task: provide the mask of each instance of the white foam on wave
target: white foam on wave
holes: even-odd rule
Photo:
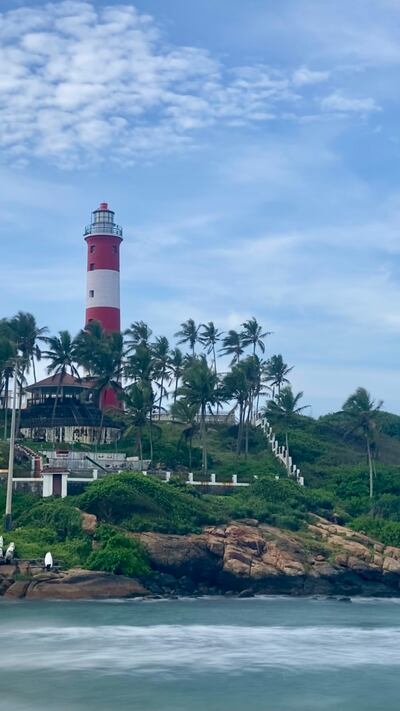
[[[254,671],[269,667],[300,669],[346,668],[367,665],[400,666],[400,627],[363,629],[352,627],[270,627],[155,625],[143,626],[52,627],[10,631],[0,635],[0,644],[10,652],[2,661],[2,668],[33,670],[39,669],[78,670],[98,669],[108,673],[198,672],[215,671],[233,672]]]

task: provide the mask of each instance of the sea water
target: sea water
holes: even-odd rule
[[[220,598],[147,601],[67,602],[0,602],[0,710],[7,711],[400,711],[400,600],[354,599],[351,604],[332,600],[281,598],[277,597],[242,600]]]

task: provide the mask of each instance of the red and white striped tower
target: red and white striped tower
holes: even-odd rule
[[[98,209],[92,213],[92,222],[85,230],[85,238],[88,248],[87,276],[86,311],[86,323],[95,320],[100,322],[104,329],[109,332],[120,330],[120,270],[119,250],[122,239],[122,228],[114,223],[114,212],[108,208],[108,203],[101,203]]]
[[[120,266],[119,251],[122,240],[122,228],[114,222],[114,212],[108,208],[108,203],[100,203],[99,208],[93,212],[91,224],[85,228],[85,238],[88,248],[87,274],[86,313],[86,324],[92,321],[98,321],[106,332],[113,332],[120,331],[121,324],[120,315]],[[101,409],[121,406],[114,391],[110,388],[103,393],[101,404]]]

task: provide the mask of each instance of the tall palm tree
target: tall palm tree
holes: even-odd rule
[[[74,342],[68,330],[59,331],[59,336],[49,337],[45,337],[48,349],[43,352],[43,356],[50,361],[46,371],[54,377],[59,375],[55,398],[52,412],[51,427],[54,428],[55,415],[64,376],[69,372],[72,375],[79,378],[79,374],[76,366]]]
[[[213,322],[211,321],[206,324],[202,324],[200,328],[202,329],[199,335],[199,342],[204,346],[205,350],[208,355],[212,354],[213,364],[215,373],[217,372],[216,353],[216,345],[221,339],[223,332],[216,328]]]
[[[140,343],[128,357],[125,367],[125,375],[129,378],[133,379],[134,383],[146,393],[146,397],[149,403],[148,412],[149,435],[150,453],[150,459],[153,460],[153,411],[155,398],[154,394],[153,383],[155,384],[155,375],[154,360],[151,348],[148,344]]]
[[[97,444],[100,444],[102,440],[104,417],[104,399],[107,391],[112,391],[119,396],[121,393],[121,381],[123,369],[123,359],[124,347],[122,334],[118,332],[104,332],[102,340],[97,350],[93,352],[91,367],[92,375],[95,381],[94,389],[97,394],[101,409],[101,418],[98,435]]]
[[[246,376],[246,369],[243,361],[232,366],[232,369],[224,376],[223,383],[223,390],[227,401],[235,401],[235,409],[239,409],[239,416],[238,431],[236,445],[236,452],[239,457],[242,447],[243,435],[246,419],[246,409],[249,405],[251,390],[251,386]]]
[[[152,334],[152,330],[145,322],[141,321],[135,321],[123,334],[130,337],[126,342],[127,348],[128,353],[138,345],[148,345]]]
[[[365,439],[369,470],[369,492],[370,498],[373,498],[374,492],[374,468],[371,450],[371,446],[377,429],[377,416],[383,404],[382,399],[376,403],[371,397],[370,393],[364,387],[358,387],[354,393],[347,399],[343,405],[342,410],[350,419],[352,423],[349,433],[357,431],[361,431]]]
[[[146,383],[142,382],[139,383],[135,382],[130,385],[124,390],[123,397],[125,408],[125,416],[128,421],[129,425],[125,435],[126,437],[133,429],[136,434],[136,443],[138,448],[140,461],[143,462],[143,446],[142,442],[143,436],[143,430],[147,423],[148,416],[153,404],[153,399],[151,389]],[[153,458],[151,451],[151,459]]]
[[[202,469],[205,476],[207,475],[208,466],[207,447],[206,414],[215,405],[223,399],[219,385],[218,377],[212,368],[210,368],[204,356],[199,356],[191,367],[186,370],[183,375],[183,383],[180,389],[180,393],[189,405],[197,406],[200,416],[200,434],[202,446]]]
[[[164,397],[166,394],[166,390],[164,386],[165,381],[169,378],[171,372],[170,355],[169,342],[167,338],[163,336],[157,337],[155,343],[151,345],[151,349],[154,361],[154,369],[155,375],[159,380],[158,384],[160,393],[159,398],[158,415],[158,419],[161,419],[162,402]]]
[[[38,327],[35,317],[31,313],[19,311],[10,321],[10,326],[14,334],[16,344],[22,356],[22,362],[25,362],[24,373],[29,372],[30,366],[32,366],[34,378],[36,383],[36,373],[35,360],[40,360],[41,356],[41,351],[38,342],[45,341],[45,335],[48,331],[47,327]]]
[[[194,320],[190,318],[185,322],[181,323],[181,329],[175,333],[175,337],[181,338],[177,342],[178,346],[184,343],[188,343],[190,347],[192,355],[195,356],[195,346],[198,340],[198,334],[199,326],[197,326]]]
[[[270,331],[263,332],[262,327],[258,322],[256,318],[252,317],[242,324],[242,332],[241,336],[242,340],[242,344],[244,348],[252,345],[253,351],[253,355],[255,355],[257,346],[263,354],[265,351],[265,345],[263,339],[272,334]]]
[[[48,331],[47,327],[38,327],[35,317],[31,313],[19,311],[9,322],[15,344],[19,355],[19,363],[18,367],[19,375],[19,392],[18,413],[16,427],[16,432],[18,432],[20,427],[22,404],[23,388],[26,383],[26,376],[29,372],[32,365],[34,380],[36,383],[36,372],[35,361],[41,359],[41,351],[37,341],[44,340],[44,334]]]
[[[182,398],[171,405],[171,413],[175,421],[182,424],[183,428],[181,434],[178,444],[178,450],[179,450],[183,439],[184,440],[188,451],[188,462],[190,471],[192,467],[192,448],[193,438],[198,429],[198,421],[197,421],[199,410],[197,403],[190,404],[186,399]]]
[[[241,334],[235,330],[231,329],[227,333],[222,342],[222,348],[220,352],[224,355],[233,355],[233,357],[230,365],[234,365],[240,361],[240,357],[244,351],[244,347]]]
[[[283,384],[290,384],[287,375],[293,370],[293,366],[289,367],[283,360],[282,354],[272,355],[265,364],[265,374],[267,382],[270,382],[274,399],[276,387],[277,389],[278,396],[280,392]]]
[[[3,437],[5,442],[7,440],[8,430],[8,424],[7,420],[8,416],[8,405],[9,383],[14,374],[13,359],[15,356],[15,345],[10,338],[5,335],[1,335],[1,328],[0,330],[0,394],[3,393],[3,401],[4,423]]]
[[[293,422],[303,411],[310,406],[299,406],[299,403],[303,396],[303,392],[299,392],[295,395],[288,384],[280,392],[276,399],[268,401],[265,413],[268,418],[272,420],[280,421],[284,424],[285,430],[286,458],[286,464],[288,475],[290,474],[289,467],[289,437],[288,433],[290,426]]]
[[[178,347],[172,349],[170,353],[170,364],[174,380],[173,402],[176,403],[177,399],[177,394],[180,380],[183,373],[184,367],[184,357],[182,352]]]

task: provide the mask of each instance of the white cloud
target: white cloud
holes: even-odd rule
[[[324,111],[343,113],[368,113],[382,110],[376,103],[374,99],[370,97],[366,98],[358,98],[345,96],[339,92],[335,92],[321,99],[321,106]]]
[[[64,0],[56,3],[21,8],[0,14],[0,149],[8,158],[21,164],[32,157],[47,160],[65,168],[111,160],[124,164],[136,161],[140,155],[150,156],[186,148],[194,142],[199,131],[211,127],[237,127],[263,124],[272,120],[298,120],[310,113],[309,99],[301,95],[301,90],[329,80],[331,74],[303,66],[282,70],[263,64],[229,68],[204,48],[169,44],[152,18],[137,11],[133,5],[99,6],[93,2]],[[347,99],[334,93],[322,100],[322,109],[333,111],[369,111],[377,109],[373,99]]]
[[[299,86],[310,85],[319,83],[327,81],[331,74],[327,71],[319,71],[311,70],[304,66],[294,71],[292,79],[293,84]]]

